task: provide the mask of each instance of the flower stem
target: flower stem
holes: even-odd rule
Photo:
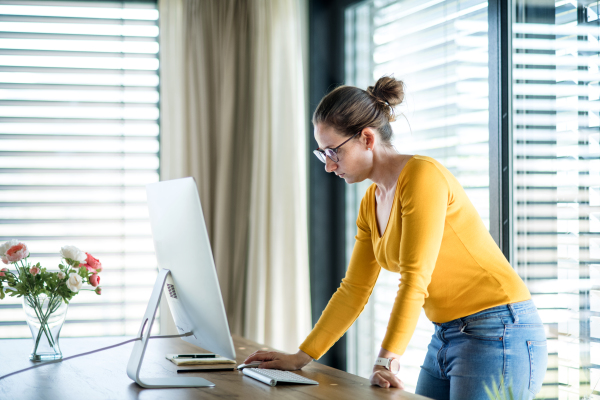
[[[35,343],[34,349],[34,353],[37,351],[42,334],[43,333],[45,334],[51,347],[55,347],[55,342],[52,334],[50,329],[48,325],[48,320],[51,314],[57,310],[57,305],[60,306],[60,303],[56,304],[57,303],[55,297],[48,298],[48,304],[47,311],[44,315],[43,310],[43,305],[39,301],[36,295],[31,297],[34,303],[32,306],[30,302],[30,306],[34,309],[40,323],[40,329],[37,336]]]
[[[36,353],[38,348],[41,337],[42,332],[44,331],[43,326],[42,317],[40,316],[41,310],[39,310],[39,304],[37,300],[32,296],[27,298],[26,297],[26,302],[30,304],[28,305],[33,309],[36,314],[37,317],[40,322],[40,329],[37,336],[36,341],[35,339],[34,353]]]

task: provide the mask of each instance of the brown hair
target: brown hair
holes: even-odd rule
[[[384,76],[379,79],[374,86],[369,86],[366,91],[353,86],[342,86],[338,87],[324,97],[319,104],[313,115],[312,121],[314,125],[323,124],[330,126],[345,136],[352,136],[368,126],[377,129],[384,145],[391,145],[391,140],[393,133],[390,125],[395,119],[394,107],[402,103],[404,96],[404,83],[392,77]]]

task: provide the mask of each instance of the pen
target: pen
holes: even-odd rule
[[[226,371],[233,371],[235,367],[220,367],[218,368],[214,368],[194,369],[179,369],[178,368],[177,373],[190,372],[205,372]]]
[[[215,358],[216,356],[215,354],[211,353],[206,353],[202,354],[182,354],[176,355],[172,358]]]

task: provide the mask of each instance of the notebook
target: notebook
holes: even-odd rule
[[[166,358],[178,366],[193,365],[200,365],[223,364],[236,364],[235,360],[228,359],[217,355],[213,358],[175,358],[176,354],[166,354]]]

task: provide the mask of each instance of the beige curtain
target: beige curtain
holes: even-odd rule
[[[223,297],[232,332],[287,351],[295,351],[310,329],[306,211],[305,140],[306,135],[300,13],[299,0],[160,0],[161,39],[161,180],[193,175],[197,182],[215,259]]]

